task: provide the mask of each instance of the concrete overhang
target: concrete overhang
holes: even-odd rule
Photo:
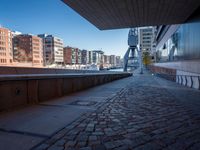
[[[82,16],[101,30],[111,29],[128,28],[146,26],[168,25],[173,24],[179,24],[184,23],[187,19],[200,5],[200,0],[61,0],[66,4],[77,12]]]

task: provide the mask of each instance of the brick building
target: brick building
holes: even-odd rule
[[[71,47],[67,46],[69,47],[64,47],[63,51],[64,57],[64,64],[76,64],[76,48]]]
[[[25,34],[20,34],[22,35],[18,35],[13,38],[13,51],[14,61],[18,63],[32,63],[32,66],[36,66],[40,67],[43,66],[43,46],[42,39],[36,36]]]
[[[8,29],[0,27],[0,65],[12,65],[13,61],[13,57],[12,42],[12,32]]]

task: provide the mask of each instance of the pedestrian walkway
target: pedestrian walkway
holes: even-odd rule
[[[123,150],[135,149],[141,150],[145,149],[149,150],[164,149],[169,150],[173,149],[180,150],[186,149],[191,150],[198,150],[200,146],[200,91],[180,86],[173,82],[162,79],[145,72],[143,75],[137,74],[132,77],[116,81],[68,96],[60,99],[43,103],[39,105],[9,113],[0,115],[0,149],[12,149],[53,150],[71,150],[75,149],[88,150],[108,150],[106,149]]]

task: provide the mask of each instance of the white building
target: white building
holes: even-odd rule
[[[116,67],[116,56],[114,55],[110,55],[110,63],[112,67]]]
[[[104,52],[100,50],[96,50],[92,51],[92,63],[94,64],[103,65],[103,56]]]
[[[92,64],[93,60],[93,52],[92,51],[88,51],[88,64]]]
[[[148,53],[153,54],[154,48],[154,42],[155,32],[155,28],[153,27],[141,27],[143,28],[139,28],[139,43],[141,48],[143,52],[150,52]]]
[[[12,31],[12,36],[14,37],[18,35],[23,34],[21,32],[17,31]]]
[[[120,56],[116,56],[116,65],[117,67],[121,67],[122,66],[121,61],[121,57]]]
[[[41,34],[37,36],[39,36],[39,37],[43,38],[44,53],[44,57],[45,65],[56,64],[62,64],[64,63],[63,54],[63,40],[59,38],[53,36],[51,35]]]

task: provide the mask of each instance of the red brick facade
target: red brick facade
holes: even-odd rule
[[[13,57],[12,42],[12,35],[11,31],[5,28],[0,28],[0,65],[12,65],[13,61]]]
[[[18,35],[13,38],[14,43],[14,60],[15,62],[24,63],[32,63],[33,66],[43,66],[43,46],[42,39],[36,36],[28,35]]]

